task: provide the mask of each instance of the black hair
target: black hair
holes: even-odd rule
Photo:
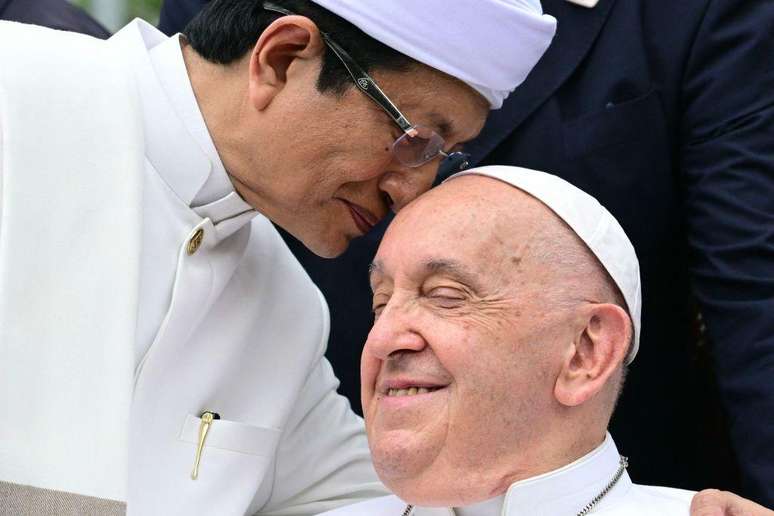
[[[229,64],[241,58],[253,48],[263,31],[282,14],[263,9],[263,0],[212,0],[184,29],[183,34],[196,52],[208,61],[221,64]],[[348,52],[355,61],[367,72],[374,70],[405,71],[416,61],[372,38],[347,21],[314,3],[309,0],[271,0],[273,4],[310,19]],[[321,69],[317,82],[317,89],[321,92],[343,93],[354,83],[342,64],[326,46]]]

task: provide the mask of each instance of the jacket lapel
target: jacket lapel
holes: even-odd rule
[[[558,19],[557,33],[550,47],[523,84],[518,87],[505,103],[502,109],[492,112],[483,131],[479,137],[468,145],[466,150],[472,154],[472,163],[476,163],[488,154],[499,144],[531,114],[543,104],[573,73],[590,49],[609,15],[615,0],[601,0],[594,8],[585,8],[571,3],[566,0],[543,0],[544,11]]]

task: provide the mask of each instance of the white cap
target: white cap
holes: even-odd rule
[[[488,100],[492,109],[499,109],[507,96],[523,81],[545,52],[556,32],[556,19],[543,13],[539,0],[311,0],[317,4],[348,21],[373,38],[416,60],[465,82]]]
[[[540,201],[549,208],[573,230],[597,258],[609,274],[619,289],[626,303],[633,324],[634,336],[632,346],[626,358],[627,365],[632,362],[638,351],[641,323],[641,284],[638,260],[633,245],[616,219],[595,198],[557,176],[524,168],[508,166],[487,166],[461,172],[450,177],[446,181],[466,175],[480,175],[500,180],[525,192]]]

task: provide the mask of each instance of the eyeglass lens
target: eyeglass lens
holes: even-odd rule
[[[443,138],[434,131],[428,128],[420,126],[415,126],[412,134],[405,133],[395,141],[393,145],[393,153],[397,160],[403,164],[410,167],[417,167],[435,158],[442,151],[444,143]]]

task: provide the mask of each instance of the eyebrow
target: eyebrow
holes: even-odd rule
[[[480,290],[480,285],[478,275],[473,272],[463,263],[452,259],[429,259],[420,266],[426,274],[445,274],[454,278],[470,287],[476,291]],[[369,281],[373,281],[373,275],[384,275],[384,270],[382,262],[378,260],[374,260],[369,266]]]
[[[437,274],[445,274],[452,277],[469,286],[475,290],[479,290],[479,284],[478,275],[473,272],[463,263],[455,260],[445,259],[433,259],[424,263],[424,268],[428,273]]]
[[[444,139],[448,139],[451,135],[455,133],[456,129],[453,121],[449,120],[444,116],[436,112],[430,112],[428,116],[429,121],[438,128],[438,132]]]

